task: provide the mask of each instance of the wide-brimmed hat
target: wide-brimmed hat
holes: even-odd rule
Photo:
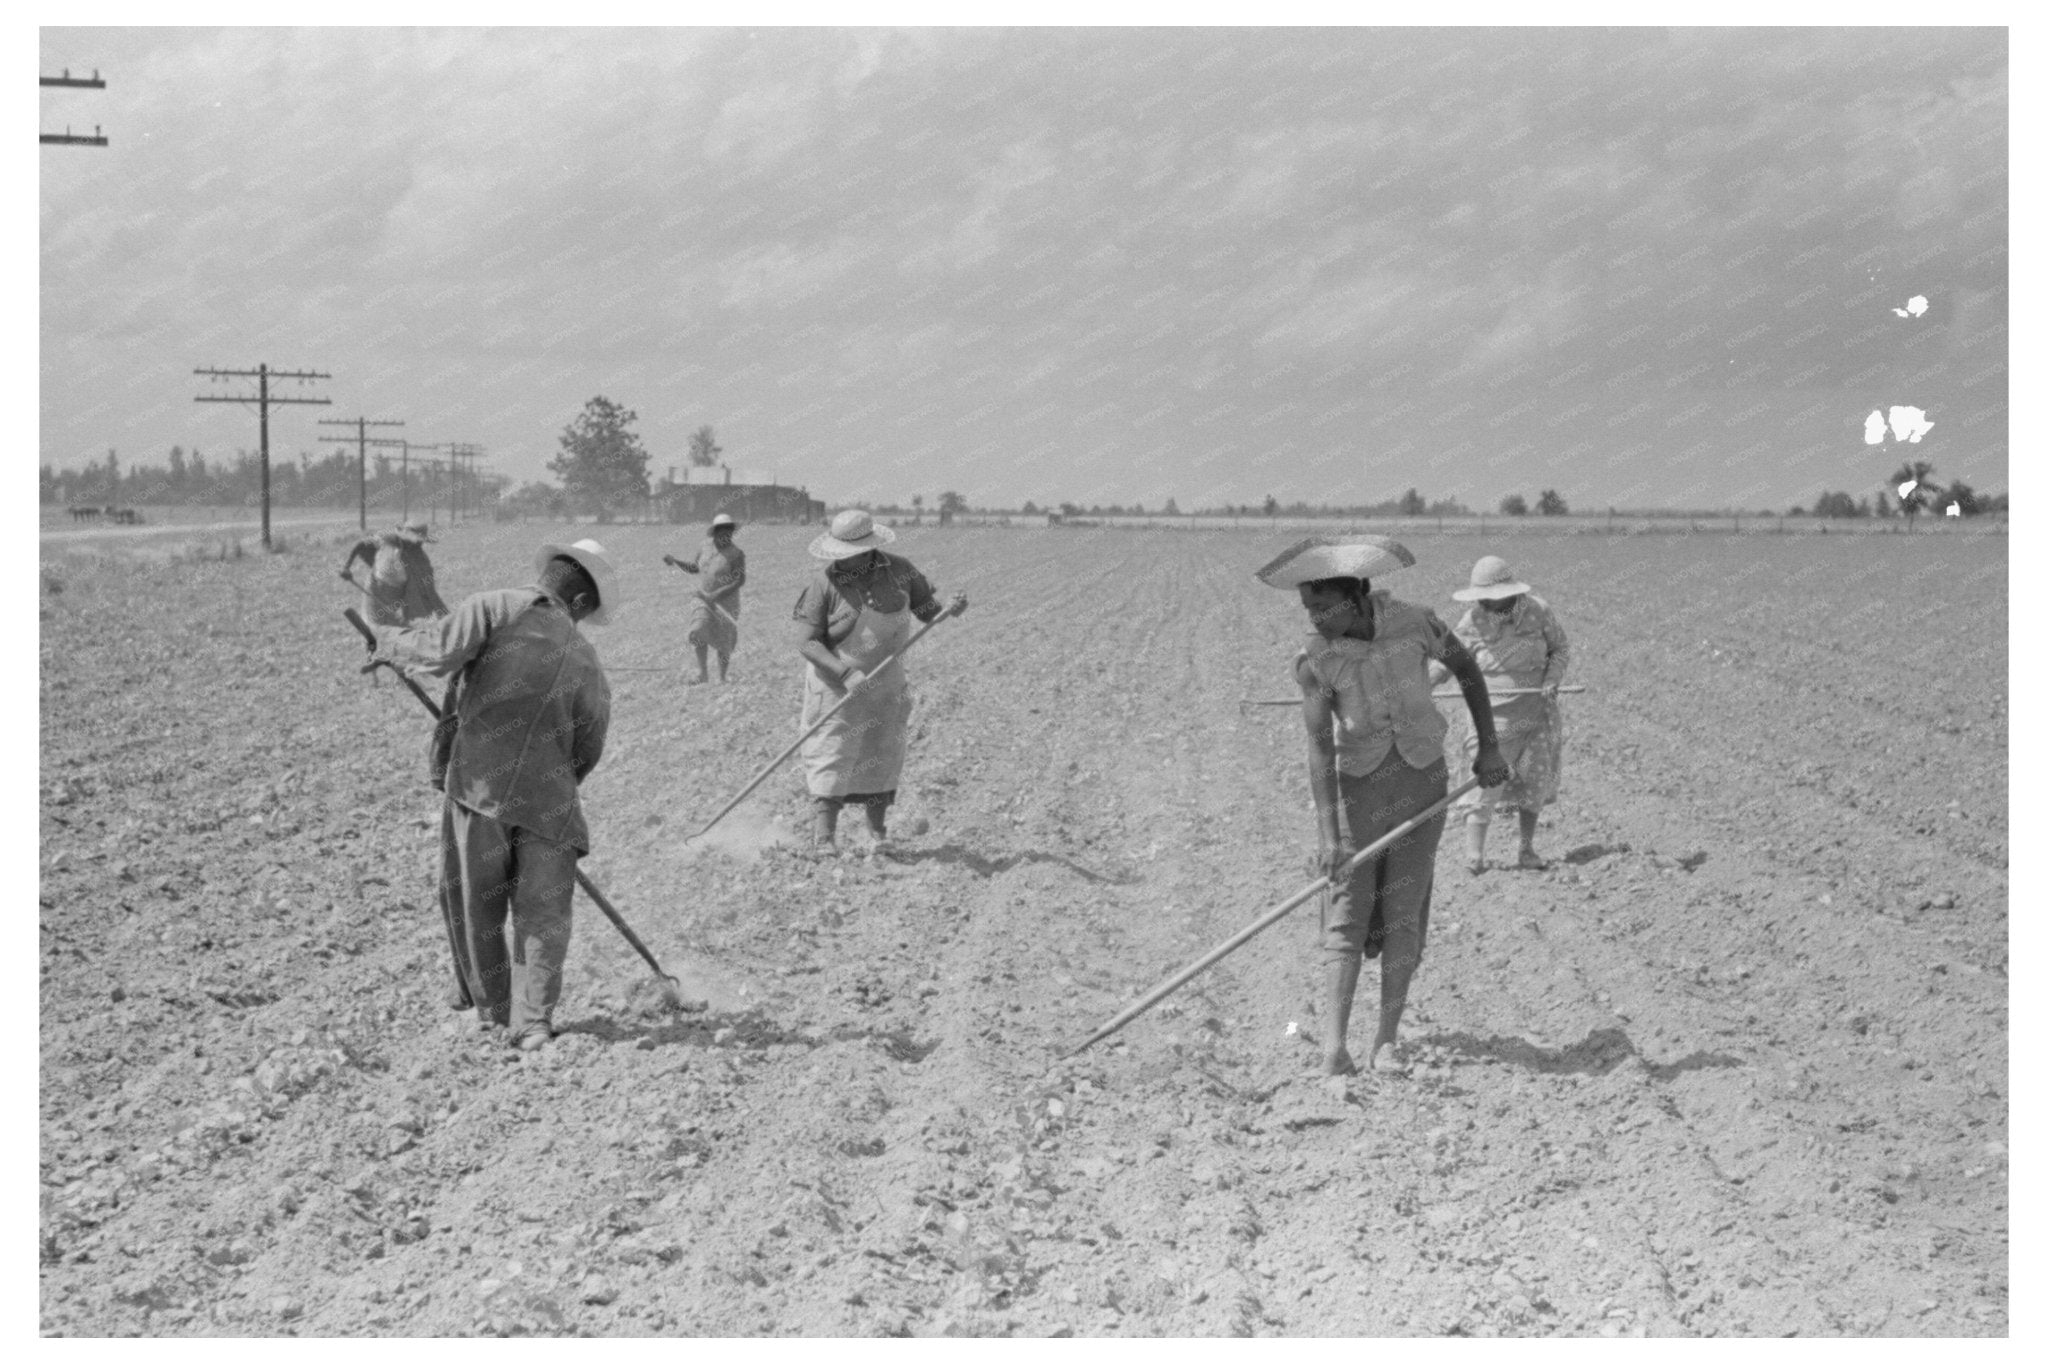
[[[543,544],[537,552],[535,561],[537,573],[544,573],[548,563],[555,558],[568,558],[582,567],[589,576],[597,590],[598,606],[585,620],[598,626],[609,623],[611,616],[623,603],[623,595],[616,572],[601,544],[590,538],[566,545],[551,543]]]
[[[1503,558],[1489,555],[1482,557],[1475,563],[1470,576],[1470,586],[1451,593],[1454,600],[1463,601],[1493,600],[1521,595],[1531,590],[1527,584],[1519,581]]]
[[[855,508],[840,512],[832,520],[827,531],[810,542],[809,553],[814,557],[826,560],[846,559],[873,550],[896,540],[895,532],[887,526],[875,523],[867,511]]]
[[[721,528],[736,528],[737,522],[727,513],[718,513],[710,523],[710,530],[715,530]]]
[[[430,524],[416,521],[404,524],[399,527],[400,531],[413,536],[425,542],[433,542]]]
[[[1277,588],[1290,588],[1325,578],[1375,578],[1393,570],[1415,565],[1414,555],[1399,543],[1385,536],[1363,535],[1346,537],[1314,536],[1299,542],[1254,573],[1260,581]]]

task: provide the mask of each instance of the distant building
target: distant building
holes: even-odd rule
[[[731,469],[701,470],[699,475],[722,474],[722,482],[675,482],[672,469],[670,478],[657,486],[653,499],[659,518],[678,524],[703,523],[723,512],[743,524],[766,522],[818,523],[825,519],[826,504],[809,496],[806,488],[769,484],[731,482]]]

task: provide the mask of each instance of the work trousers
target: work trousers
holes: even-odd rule
[[[1332,892],[1324,920],[1322,942],[1326,957],[1333,960],[1383,954],[1382,975],[1405,978],[1419,966],[1425,942],[1436,851],[1446,819],[1441,811],[1350,875]],[[1420,770],[1409,766],[1396,749],[1390,749],[1380,766],[1368,776],[1337,775],[1343,825],[1353,848],[1361,850],[1442,797],[1447,789],[1447,769],[1441,758]]]
[[[442,901],[457,981],[487,1022],[508,1025],[515,1036],[539,1027],[551,1028],[552,1012],[558,1002],[571,931],[577,850],[468,809],[451,800],[444,803]]]

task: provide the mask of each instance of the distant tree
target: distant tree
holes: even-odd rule
[[[2002,492],[1983,498],[1979,504],[1979,511],[1984,514],[2006,514],[2009,510],[2009,493]]]
[[[1021,514],[1026,515],[1035,515],[1040,514],[1040,510],[1032,500],[1026,500],[1023,504],[1021,510]]]
[[[1819,517],[1851,518],[1868,513],[1860,510],[1851,495],[1846,492],[1825,492],[1817,499],[1812,509],[1812,515]]]
[[[1798,506],[1794,506],[1787,511],[1786,516],[1791,517],[1804,517],[1808,514],[1805,509]]]
[[[718,456],[723,453],[722,448],[716,444],[712,426],[706,425],[697,429],[689,438],[688,458],[691,467],[711,467],[718,463]]]
[[[1426,510],[1427,503],[1416,488],[1412,487],[1401,496],[1398,505],[1398,513],[1404,516],[1421,516]]]
[[[1548,516],[1568,515],[1568,504],[1554,489],[1545,489],[1540,493],[1537,508],[1538,513]]]
[[[1903,463],[1890,479],[1891,491],[1897,498],[1900,510],[1909,520],[1937,504],[1941,489],[1928,480],[1934,467],[1930,462],[1916,460]]]
[[[52,466],[48,464],[41,464],[39,474],[39,501],[46,504],[58,502],[60,497],[61,484]]]
[[[911,500],[915,515],[915,523],[921,525],[922,508],[924,500],[922,494],[913,494]]]
[[[1070,501],[1064,501],[1059,504],[1059,511],[1062,516],[1072,517],[1080,514],[1081,508],[1076,504]]]
[[[1269,493],[1264,500],[1263,508],[1264,514],[1270,518],[1275,516],[1278,511],[1278,504],[1276,498]]]
[[[1512,493],[1501,499],[1500,510],[1502,514],[1512,516],[1524,516],[1528,514],[1529,510],[1526,500],[1518,493]]]
[[[1170,497],[1166,501],[1163,510],[1163,514],[1167,516],[1179,516],[1181,513],[1174,498]]]
[[[174,443],[169,452],[168,482],[172,491],[180,494],[184,491],[189,473],[182,448]]]
[[[1881,519],[1889,519],[1897,514],[1893,488],[1880,488],[1872,500],[1872,508],[1874,516]]]
[[[954,491],[944,491],[940,496],[938,504],[939,517],[941,526],[949,525],[956,514],[968,510],[966,498]]]
[[[649,495],[647,468],[649,457],[632,427],[638,415],[600,396],[592,398],[559,438],[561,453],[546,466],[560,479],[566,496],[577,509],[606,515],[622,505],[640,509]]]
[[[1959,479],[1952,482],[1939,500],[1944,512],[1949,505],[1956,505],[1961,516],[1975,516],[1983,509],[1975,491],[1966,483]]]

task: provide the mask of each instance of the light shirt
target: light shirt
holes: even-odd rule
[[[1473,656],[1487,682],[1498,732],[1503,735],[1542,726],[1548,711],[1541,695],[1498,696],[1503,688],[1536,688],[1561,684],[1569,665],[1569,650],[1565,634],[1546,602],[1531,593],[1520,594],[1508,612],[1494,612],[1475,602],[1455,626],[1455,634]]]
[[[1297,680],[1305,668],[1332,705],[1335,718],[1334,742],[1339,773],[1349,776],[1368,776],[1394,749],[1411,768],[1422,769],[1442,759],[1448,726],[1432,700],[1428,665],[1440,661],[1451,632],[1431,610],[1393,599],[1385,590],[1375,590],[1367,598],[1374,625],[1373,640],[1311,634],[1297,660]]]

